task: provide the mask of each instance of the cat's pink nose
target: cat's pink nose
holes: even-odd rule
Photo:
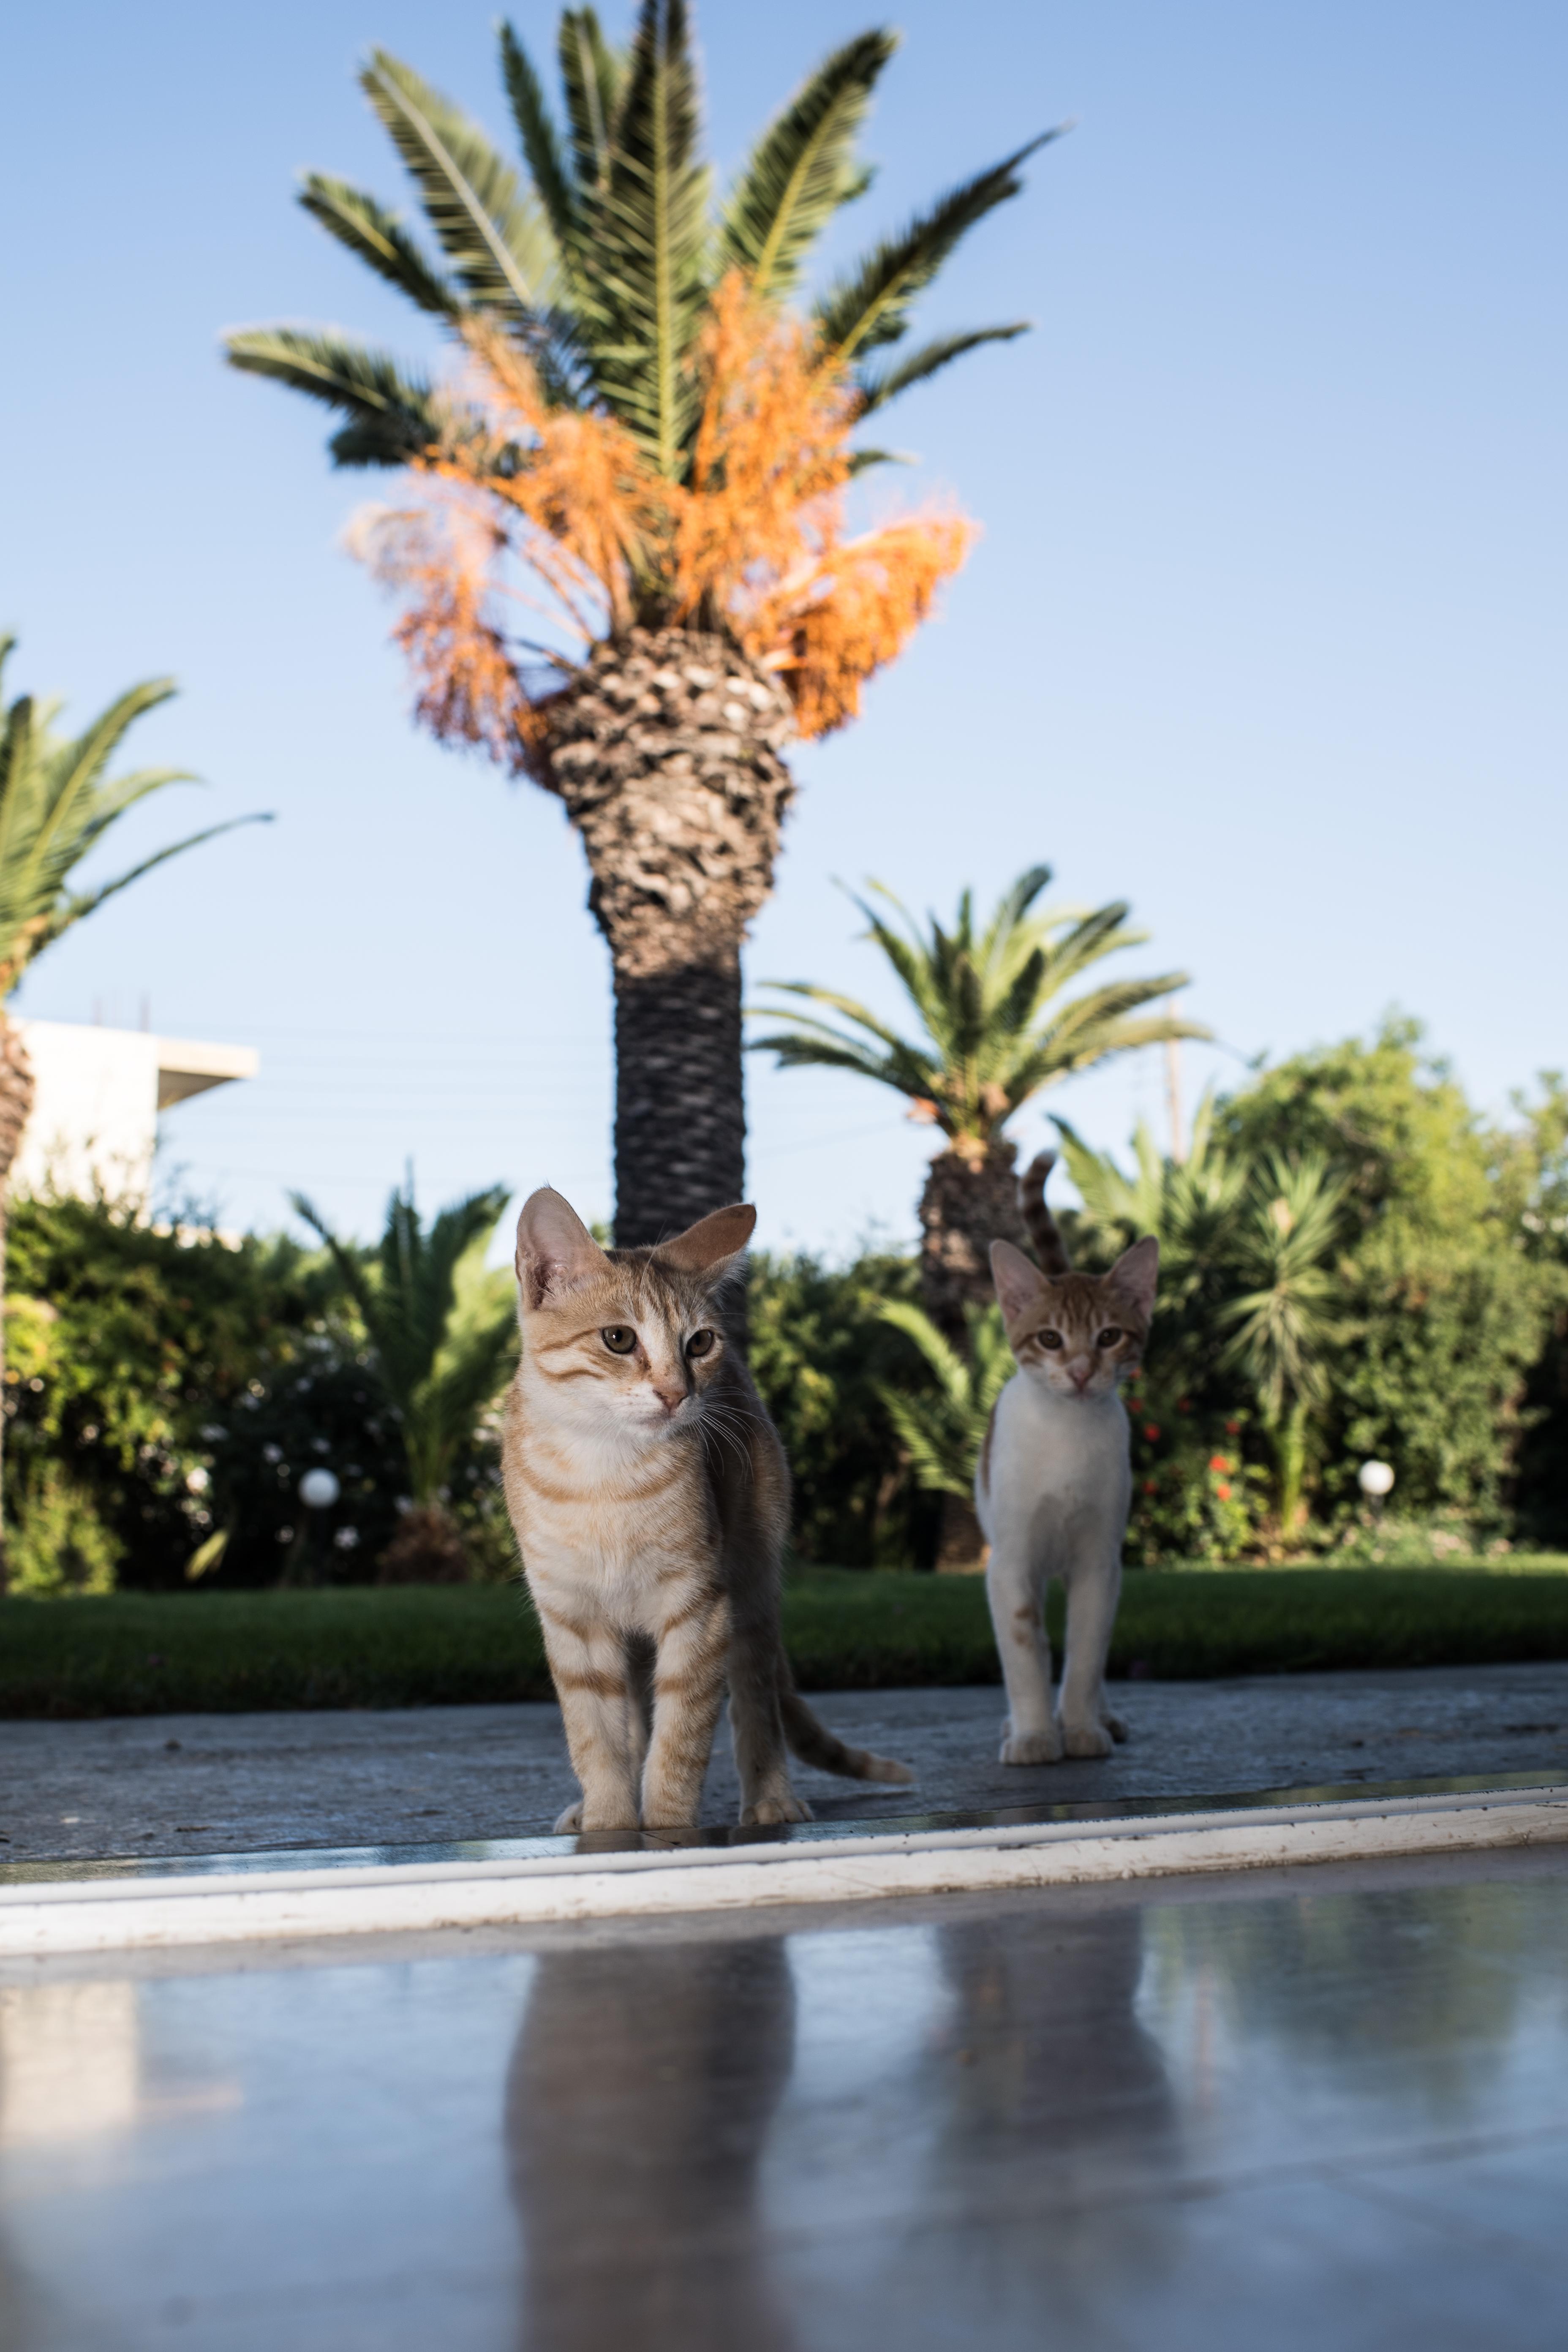
[[[673,1413],[686,1401],[686,1391],[684,1386],[677,1388],[654,1382],[654,1391],[667,1413]]]
[[[1092,1360],[1081,1359],[1070,1363],[1068,1367],[1069,1376],[1079,1393],[1083,1392],[1092,1377],[1094,1367]]]

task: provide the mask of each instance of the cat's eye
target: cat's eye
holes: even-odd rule
[[[628,1355],[635,1350],[637,1344],[637,1332],[628,1327],[616,1326],[603,1328],[601,1337],[608,1350],[618,1355]]]
[[[1109,1327],[1100,1332],[1097,1339],[1097,1348],[1103,1349],[1115,1346],[1122,1338],[1123,1334],[1119,1327]]]
[[[685,1351],[688,1359],[700,1359],[710,1353],[715,1343],[716,1334],[710,1328],[702,1328],[691,1334],[687,1342]]]
[[[1063,1345],[1062,1335],[1052,1329],[1044,1329],[1037,1335],[1041,1345],[1048,1350],[1059,1350]]]

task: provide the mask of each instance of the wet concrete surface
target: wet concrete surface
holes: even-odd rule
[[[1548,1850],[1154,1885],[1096,1887],[632,1927],[620,1923],[309,1951],[282,1948],[0,1968],[0,2341],[8,2352],[597,2352],[629,2344],[665,2352],[1221,2352],[1556,2351],[1568,2338],[1568,1852]]]
[[[544,1704],[413,1710],[118,1718],[106,1721],[0,1724],[0,1861],[510,1838],[546,1830],[574,1792],[556,1707]],[[1422,1778],[1530,1772],[1568,1781],[1568,1662],[1556,1664],[1115,1685],[1132,1736],[1109,1760],[1018,1769],[995,1760],[1003,1696],[992,1687],[826,1695],[812,1702],[846,1738],[911,1762],[919,1774],[914,1790],[876,1788],[798,1769],[797,1783],[822,1819],[1117,1797],[1198,1795]],[[703,1814],[713,1824],[735,1820],[739,1799],[724,1732],[720,1732]]]

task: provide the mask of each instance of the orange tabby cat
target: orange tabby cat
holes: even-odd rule
[[[839,1742],[795,1694],[778,1626],[781,1562],[789,1514],[788,1468],[776,1433],[725,1327],[722,1296],[756,1222],[751,1206],[722,1209],[657,1248],[602,1251],[561,1194],[545,1187],[525,1202],[517,1233],[522,1360],[509,1400],[502,1454],[508,1504],[542,1632],[581,1796],[556,1824],[561,1831],[695,1826],[717,1717],[728,1685],[743,1823],[787,1822],[811,1817],[791,1786],[785,1747],[818,1768],[867,1780],[909,1782],[909,1768]]]

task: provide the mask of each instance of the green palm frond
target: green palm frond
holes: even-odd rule
[[[762,134],[726,203],[720,237],[721,266],[742,268],[758,293],[776,301],[795,290],[810,250],[838,209],[864,191],[867,176],[856,163],[854,149],[877,80],[897,47],[898,36],[878,28],[853,38],[826,58]]]
[[[383,50],[374,50],[360,77],[362,87],[394,142],[415,184],[430,225],[471,302],[483,307],[514,308],[526,314],[549,299],[555,272],[555,246],[540,206],[472,121],[407,67]]]
[[[442,414],[427,382],[405,372],[391,357],[330,331],[275,327],[236,331],[224,338],[229,362],[238,370],[280,381],[348,416],[350,425],[331,444],[339,464],[402,464],[440,437]]]
[[[829,292],[815,311],[821,347],[842,362],[900,338],[907,331],[910,303],[929,286],[965,234],[997,205],[1022,192],[1019,166],[1032,154],[1062,133],[1054,129],[1031,141],[1010,156],[952,190],[896,236],[879,244],[849,278]]]
[[[918,383],[928,380],[960,357],[986,343],[1010,341],[1031,329],[1031,321],[1018,321],[1005,325],[954,333],[934,339],[896,364],[883,369],[863,369],[857,374],[860,416],[869,415]]]
[[[1119,901],[1086,915],[1035,911],[1051,870],[1040,865],[1023,873],[978,931],[971,893],[963,892],[951,927],[931,919],[923,929],[882,885],[868,885],[881,904],[853,898],[920,1019],[922,1039],[906,1038],[857,1001],[807,982],[765,983],[776,995],[805,999],[839,1016],[839,1024],[780,1003],[764,1008],[789,1026],[752,1041],[756,1049],[774,1051],[781,1066],[832,1066],[856,1070],[917,1099],[931,1101],[944,1134],[989,1143],[1016,1109],[1044,1087],[1117,1055],[1170,1037],[1207,1038],[1207,1029],[1171,1013],[1144,1011],[1189,983],[1184,972],[1113,982],[1064,1000],[1064,991],[1089,964],[1140,942],[1146,934],[1127,928],[1127,905]]]
[[[1348,1192],[1348,1182],[1317,1156],[1293,1160],[1277,1153],[1268,1156],[1253,1177],[1251,1213],[1243,1230],[1239,1271],[1249,1286],[1227,1303],[1221,1319],[1234,1328],[1226,1359],[1242,1371],[1253,1386],[1267,1421],[1278,1425],[1294,1406],[1319,1404],[1328,1393],[1327,1351],[1340,1333],[1334,1258]]]
[[[399,218],[382,206],[376,199],[342,181],[314,173],[304,175],[299,200],[302,207],[340,243],[426,311],[448,320],[457,316],[461,305],[450,286],[432,266]]]
[[[308,174],[300,201],[333,239],[457,335],[478,310],[492,312],[536,363],[546,399],[556,406],[613,414],[669,479],[684,478],[701,410],[700,342],[718,283],[736,268],[772,302],[798,291],[810,252],[837,212],[870,184],[855,151],[873,92],[898,41],[891,30],[874,27],[838,46],[763,129],[715,221],[709,216],[710,176],[700,154],[699,92],[685,0],[641,0],[628,48],[610,45],[591,5],[564,8],[556,37],[562,100],[553,109],[533,58],[510,23],[499,26],[500,72],[526,169],[518,172],[467,113],[386,50],[371,52],[361,84],[409,173],[439,249],[434,257],[379,198],[329,174]],[[875,249],[815,311],[820,351],[853,372],[865,415],[973,350],[1025,331],[1020,321],[939,336],[896,363],[866,365],[868,355],[905,335],[912,305],[973,226],[1021,188],[1021,166],[1056,131],[956,187]],[[400,465],[440,438],[444,408],[423,378],[333,332],[275,327],[229,337],[228,360],[340,409],[345,418],[329,446],[341,466]],[[889,449],[860,449],[855,470],[897,458]]]
[[[678,476],[697,411],[699,390],[694,362],[709,290],[706,272],[708,173],[698,158],[697,89],[684,0],[644,0],[614,131],[605,182],[587,217],[594,267],[579,295],[597,388],[665,475]]]
[[[161,849],[112,880],[81,893],[70,889],[70,879],[109,830],[135,804],[169,784],[198,781],[184,772],[164,767],[142,769],[115,779],[104,773],[129,730],[139,718],[168,700],[175,690],[171,679],[145,681],[120,697],[79,737],[59,736],[30,697],[21,697],[6,710],[0,730],[0,992],[8,993],[40,950],[117,893],[170,858],[242,824],[269,820],[252,816],[222,824]],[[0,643],[0,659],[14,643]]]
[[[502,78],[532,182],[561,251],[565,255],[574,248],[581,226],[576,192],[539,75],[509,21],[500,28]]]
[[[605,39],[593,7],[563,10],[558,36],[558,58],[570,129],[575,183],[580,200],[603,188],[608,180],[613,141],[626,81],[626,61]]]
[[[997,1307],[967,1309],[969,1354],[960,1354],[921,1308],[906,1301],[883,1301],[877,1309],[881,1319],[907,1335],[920,1351],[932,1383],[929,1387],[879,1385],[877,1394],[910,1458],[919,1484],[926,1490],[971,1496],[980,1452],[994,1402],[1016,1368]]]
[[[503,1185],[472,1194],[439,1213],[426,1229],[419,1216],[410,1186],[391,1195],[382,1238],[373,1257],[344,1244],[306,1197],[293,1193],[291,1205],[325,1242],[343,1286],[360,1310],[384,1386],[401,1418],[414,1500],[426,1504],[437,1497],[479,1412],[497,1396],[515,1360],[515,1319],[511,1277],[487,1276],[483,1262],[490,1234],[510,1195]]]

